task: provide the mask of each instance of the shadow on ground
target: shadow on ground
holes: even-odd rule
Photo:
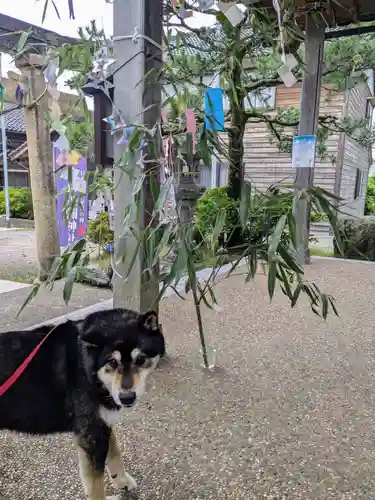
[[[250,500],[254,498],[339,500],[375,498],[375,428],[373,415],[375,354],[373,326],[375,315],[371,299],[375,290],[375,265],[318,260],[307,271],[322,288],[336,296],[341,316],[324,322],[314,316],[304,302],[292,311],[279,293],[271,306],[267,294],[267,283],[259,276],[254,284],[244,285],[243,277],[232,278],[217,286],[222,313],[204,312],[209,343],[217,345],[219,370],[206,374],[200,367],[199,346],[191,303],[174,298],[164,301],[162,314],[170,359],[162,363],[152,379],[146,400],[136,408],[125,412],[117,430],[127,468],[140,483],[139,500]],[[83,496],[78,478],[74,445],[69,437],[30,438],[3,432],[0,436],[0,491],[12,500],[82,500]]]

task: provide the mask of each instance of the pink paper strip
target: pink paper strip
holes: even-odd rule
[[[187,132],[192,134],[193,152],[194,154],[196,151],[196,139],[197,127],[195,113],[193,109],[191,109],[187,108],[186,110],[185,108],[185,113],[187,124]]]

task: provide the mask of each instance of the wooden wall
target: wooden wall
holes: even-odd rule
[[[343,152],[344,150],[340,180],[340,196],[346,200],[343,209],[347,213],[358,216],[363,215],[364,209],[367,180],[371,159],[370,154],[370,150],[360,145],[360,143],[342,133]],[[348,92],[348,96],[347,111],[348,117],[357,118],[364,118],[370,109],[370,102],[367,106],[367,99],[370,95],[370,91],[366,83],[356,87]],[[357,175],[358,175],[357,169],[360,169],[360,190],[358,198],[354,198]]]
[[[270,136],[267,126],[263,124],[253,124],[249,123],[245,135],[245,174],[248,179],[252,180],[258,189],[264,190],[273,183],[282,181],[289,182],[294,182],[295,171],[292,167],[290,154],[280,152],[277,143],[270,143]],[[330,159],[318,160],[315,167],[315,184],[331,191],[334,191],[336,166]],[[340,117],[343,109],[344,101],[344,94],[330,94],[328,90],[322,89],[320,101],[320,114],[332,115]],[[276,94],[276,108],[282,109],[289,108],[299,108],[301,87],[297,86],[292,88],[278,87]],[[328,155],[337,157],[339,133],[329,137],[327,143]],[[291,130],[291,134],[295,134],[297,130]]]

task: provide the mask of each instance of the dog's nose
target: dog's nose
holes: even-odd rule
[[[131,406],[135,403],[136,397],[136,393],[134,392],[128,392],[120,394],[119,399],[120,397],[120,402],[125,406]]]

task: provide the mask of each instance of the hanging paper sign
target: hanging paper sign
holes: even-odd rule
[[[292,162],[292,166],[296,168],[313,168],[315,162],[316,140],[316,136],[294,136],[293,139]]]
[[[240,23],[245,19],[245,14],[236,4],[232,3],[231,4],[219,2],[219,10],[224,13],[224,14],[233,26],[237,26]]]
[[[220,88],[206,88],[204,98],[204,107],[206,116],[205,121],[205,125],[207,130],[212,131],[213,125],[216,131],[224,131],[224,118],[223,95],[223,90]]]
[[[185,109],[185,113],[187,126],[186,128],[187,132],[191,134],[192,138],[193,152],[194,155],[196,151],[196,142],[197,126],[196,122],[195,111],[192,109]]]
[[[4,108],[4,98],[5,90],[1,83],[0,84],[0,112],[2,112]]]
[[[286,64],[284,64],[277,70],[280,77],[285,85],[285,86],[289,88],[294,86],[297,82],[297,80],[292,72]]]
[[[18,84],[16,89],[15,96],[16,99],[19,104],[22,105],[23,103],[24,95],[24,91],[20,85]]]

